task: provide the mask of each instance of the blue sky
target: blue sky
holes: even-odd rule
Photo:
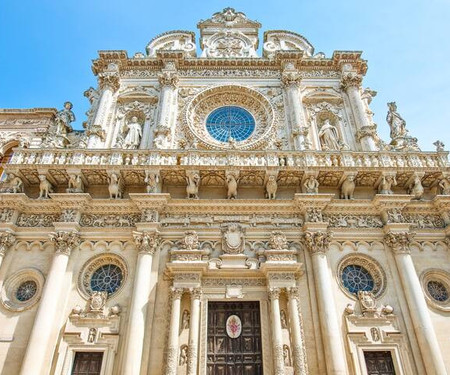
[[[388,101],[397,101],[399,113],[405,118],[411,135],[417,137],[423,150],[434,150],[432,143],[439,138],[450,148],[450,41],[450,2],[446,0],[399,1],[311,0],[260,1],[252,0],[231,1],[213,0],[130,1],[101,0],[55,1],[3,0],[0,6],[0,108],[56,107],[61,109],[65,100],[72,101],[77,119],[75,127],[80,129],[89,103],[82,93],[90,86],[96,86],[96,80],[91,71],[91,60],[97,58],[97,50],[114,49],[127,50],[130,57],[137,51],[144,52],[146,44],[155,36],[165,31],[179,29],[196,31],[197,22],[230,5],[262,23],[261,35],[267,29],[286,29],[302,34],[315,46],[316,52],[323,51],[328,58],[334,50],[362,50],[364,58],[368,60],[369,68],[363,85],[379,92],[371,104],[380,134],[384,140],[389,140],[389,128],[385,121]]]

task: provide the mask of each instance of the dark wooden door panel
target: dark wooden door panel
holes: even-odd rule
[[[103,352],[76,352],[73,366],[72,375],[100,375],[101,368],[103,356]]]
[[[387,351],[365,351],[364,354],[368,375],[395,375],[395,370],[392,358],[391,352]]]
[[[207,371],[208,375],[259,375],[263,374],[261,341],[261,335],[260,312],[259,302],[209,302],[208,307]],[[227,320],[230,315],[236,315],[240,318],[242,325],[242,331],[239,337],[235,338],[230,338],[227,333],[226,328],[226,324]]]

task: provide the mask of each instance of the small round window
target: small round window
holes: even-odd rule
[[[360,291],[372,291],[374,288],[374,281],[372,276],[367,269],[361,266],[357,265],[348,265],[343,269],[342,274],[342,280],[343,284],[348,290],[351,294],[356,294]]]
[[[246,110],[237,106],[225,106],[216,109],[209,114],[206,121],[206,129],[213,138],[221,142],[239,141],[243,141],[250,137],[255,128],[255,121],[252,115]]]
[[[92,291],[104,291],[110,294],[114,293],[116,291],[120,288],[123,278],[123,276],[121,268],[115,265],[111,264],[107,264],[100,267],[94,271],[91,277],[90,284]]]
[[[20,284],[16,291],[16,296],[17,300],[21,302],[25,302],[31,299],[36,293],[38,288],[37,283],[33,280],[29,280]]]
[[[445,284],[439,281],[435,280],[428,281],[427,288],[429,294],[435,301],[440,302],[444,302],[448,300],[449,298],[449,292]]]

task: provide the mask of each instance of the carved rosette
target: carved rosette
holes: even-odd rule
[[[4,232],[0,233],[0,257],[4,256],[5,255],[7,250],[12,246],[15,241],[15,235],[10,232]]]
[[[342,74],[341,84],[341,88],[342,90],[346,90],[351,87],[354,87],[359,88],[362,82],[362,77],[361,75],[354,72],[346,72]]]
[[[164,71],[158,75],[158,80],[160,84],[162,87],[167,86],[172,88],[173,89],[177,88],[177,87],[179,80],[179,76],[177,72],[175,71]]]
[[[118,72],[114,72],[108,71],[107,72],[103,72],[98,74],[98,79],[99,87],[103,90],[108,88],[112,90],[113,92],[117,91],[120,85],[120,81]]]
[[[386,234],[384,238],[385,242],[391,249],[395,254],[410,254],[410,245],[416,233],[408,232],[393,232],[391,231]]]
[[[308,251],[312,254],[325,254],[328,249],[329,244],[332,238],[332,233],[319,231],[317,232],[305,232],[304,237],[304,243]]]
[[[50,241],[55,243],[55,252],[63,254],[69,256],[73,249],[79,246],[80,242],[80,236],[78,232],[74,231],[70,232],[64,231],[60,231],[56,232],[49,233]]]
[[[136,247],[140,253],[147,253],[153,256],[159,244],[159,232],[151,232],[153,233],[145,232],[134,232],[133,235],[135,241]]]

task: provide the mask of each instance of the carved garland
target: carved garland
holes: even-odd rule
[[[346,295],[353,299],[357,299],[357,296],[349,292],[347,288],[344,285],[342,279],[343,271],[347,266],[352,265],[360,266],[364,268],[369,272],[373,279],[374,283],[374,288],[372,292],[376,298],[380,298],[385,291],[386,287],[386,275],[383,269],[379,263],[374,259],[370,257],[361,254],[357,255],[350,254],[342,258],[338,266],[337,276],[339,285]]]
[[[92,258],[87,261],[83,266],[78,278],[78,289],[80,293],[84,298],[89,299],[92,292],[90,283],[93,273],[99,268],[105,265],[110,264],[117,266],[121,269],[122,273],[122,281],[120,287],[113,293],[107,296],[109,297],[118,293],[122,290],[127,278],[128,274],[128,267],[125,260],[121,256],[113,254],[106,255],[99,255]]]
[[[185,132],[189,138],[196,140],[201,148],[212,149],[216,148],[225,149],[230,149],[232,145],[218,141],[211,136],[206,129],[205,122],[208,115],[215,109],[220,107],[233,105],[242,107],[249,111],[255,119],[256,125],[255,130],[249,138],[241,142],[237,142],[236,147],[240,149],[251,149],[264,148],[271,139],[275,138],[278,120],[276,113],[272,105],[267,98],[257,91],[243,86],[233,85],[226,85],[207,89],[198,94],[186,107],[183,119]]]

